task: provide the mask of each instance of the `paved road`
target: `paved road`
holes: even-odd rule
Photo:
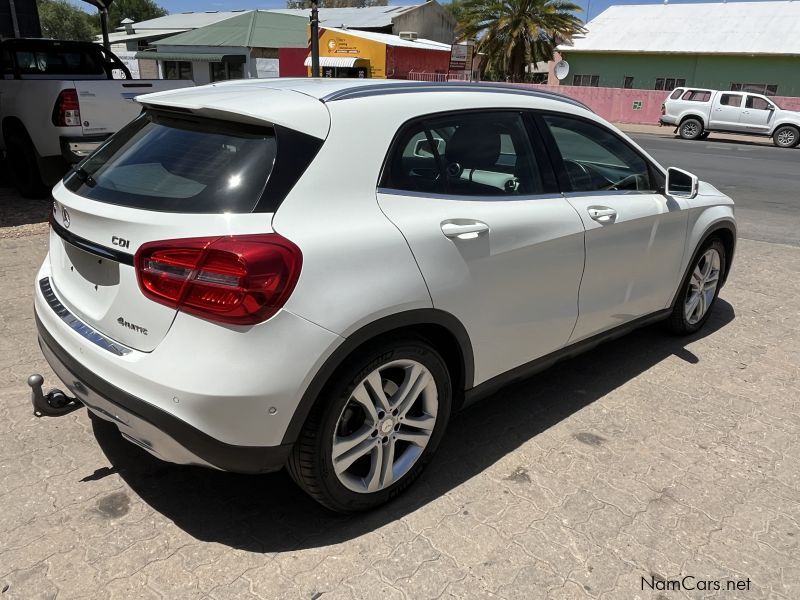
[[[665,166],[675,166],[691,171],[733,198],[737,205],[736,211],[740,226],[739,237],[764,241],[800,245],[800,149],[788,150],[768,146],[707,140],[702,142],[694,142],[662,136],[635,134],[631,136]]]

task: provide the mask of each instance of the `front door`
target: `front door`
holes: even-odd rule
[[[611,131],[596,123],[566,115],[544,115],[541,120],[554,139],[566,177],[565,195],[582,219],[586,230],[586,262],[579,294],[579,317],[570,341],[577,341],[665,308],[677,288],[683,256],[688,214],[686,200],[667,197],[663,194],[663,175],[635,148]]]
[[[761,133],[768,133],[771,127],[771,120],[775,111],[774,105],[765,98],[757,95],[747,94],[745,102],[745,106],[741,113],[740,120],[743,130]]]
[[[744,98],[744,94],[728,93],[718,93],[715,97],[712,108],[710,125],[714,129],[718,129],[730,131],[740,131],[745,128],[740,124],[740,119]]]
[[[584,227],[576,212],[557,190],[556,182],[540,140],[528,137],[529,117],[518,111],[480,111],[441,116],[413,123],[400,133],[390,155],[378,195],[380,207],[405,236],[429,288],[434,307],[451,313],[463,323],[471,339],[475,363],[475,384],[558,349],[566,344],[576,323],[578,290],[584,261]]]

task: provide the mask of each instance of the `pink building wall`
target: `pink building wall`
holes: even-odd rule
[[[535,84],[519,84],[528,87],[543,89],[563,94],[574,98],[584,103],[600,116],[612,122],[642,124],[657,124],[661,113],[661,106],[669,93],[664,91],[612,88]],[[783,97],[777,96],[772,99],[783,109],[800,111],[800,97]],[[641,109],[634,110],[634,102],[641,102]]]

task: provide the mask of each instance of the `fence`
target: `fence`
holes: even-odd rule
[[[406,79],[416,81],[438,82],[455,81],[471,81],[469,74],[453,73],[448,74],[444,73],[418,72],[410,71]]]

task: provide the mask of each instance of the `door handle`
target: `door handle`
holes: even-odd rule
[[[479,221],[454,220],[450,221],[443,221],[441,224],[441,229],[445,236],[452,239],[473,239],[484,233],[489,232],[489,227],[486,223]]]
[[[617,211],[613,208],[602,206],[594,206],[588,207],[587,211],[592,219],[602,224],[609,224],[615,222],[617,215]]]

